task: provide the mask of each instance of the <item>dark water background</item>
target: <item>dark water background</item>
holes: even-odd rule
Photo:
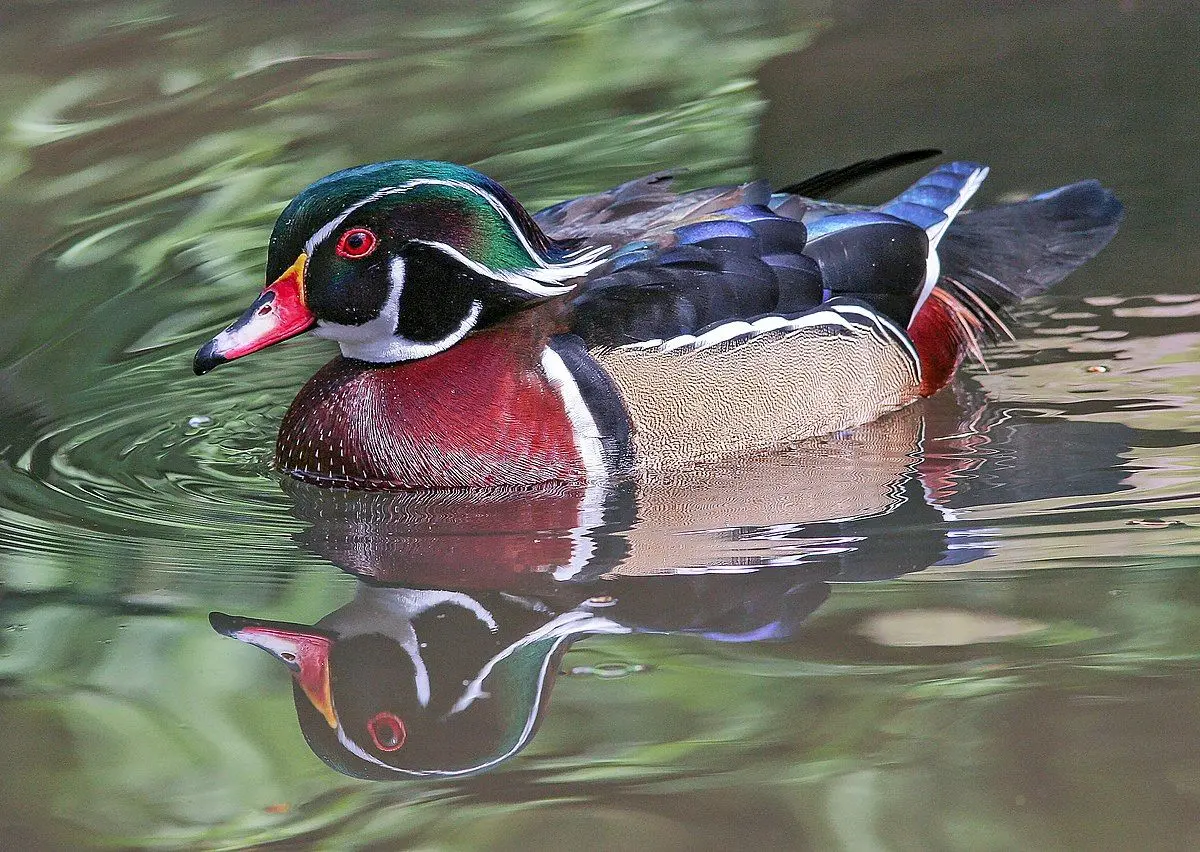
[[[1200,216],[1196,215],[1199,16],[1193,3],[1139,2],[1008,4],[542,2],[466,4],[7,3],[0,16],[0,490],[0,846],[439,848],[1200,849],[1200,441]],[[568,495],[474,510],[349,499],[283,486],[269,468],[275,428],[296,387],[330,355],[326,344],[301,341],[196,380],[190,353],[258,292],[272,217],[307,182],[345,165],[404,156],[451,159],[487,170],[533,207],[669,166],[686,166],[689,186],[765,175],[780,183],[866,156],[928,145],[993,165],[983,202],[1099,176],[1127,203],[1126,226],[1106,252],[1050,295],[1020,309],[1020,335],[936,399],[873,428],[700,480],[608,496],[585,511]],[[535,658],[546,649],[521,635],[562,637],[549,669],[562,670],[537,733],[520,753],[477,778],[369,782],[334,773],[305,744],[284,666],[211,630],[209,610],[311,625],[338,608],[413,595],[387,585],[452,590],[514,619],[488,634]],[[545,694],[528,668],[496,666],[490,701],[518,708]],[[881,200],[915,178],[919,169],[854,189],[850,200]],[[470,651],[465,628],[441,632],[446,667]]]

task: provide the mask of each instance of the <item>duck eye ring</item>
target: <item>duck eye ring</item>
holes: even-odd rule
[[[407,738],[407,733],[403,722],[399,717],[392,713],[384,711],[376,714],[367,723],[368,732],[374,744],[380,751],[391,752],[400,749],[404,744]]]
[[[376,235],[369,229],[357,227],[346,230],[341,234],[335,249],[337,256],[349,259],[360,259],[369,255],[376,249],[378,242]]]

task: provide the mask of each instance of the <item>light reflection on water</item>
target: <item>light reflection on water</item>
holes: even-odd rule
[[[827,14],[841,51],[879,35],[822,7],[526,4],[349,14],[287,3],[259,12],[116,3],[17,7],[2,14],[0,243],[8,274],[0,286],[0,685],[0,751],[16,783],[0,794],[0,823],[27,846],[87,838],[134,845],[256,844],[288,837],[348,844],[553,847],[588,836],[598,845],[961,848],[1114,848],[1162,838],[1162,848],[1197,846],[1196,661],[1200,506],[1195,435],[1200,338],[1195,279],[1132,277],[1128,264],[1181,226],[1153,218],[1169,190],[1105,152],[1147,143],[1145,125],[1074,154],[1069,174],[1027,173],[1051,184],[1095,173],[1132,201],[1125,234],[1065,289],[1023,310],[1021,340],[995,351],[950,393],[855,433],[705,476],[621,491],[582,511],[588,495],[519,495],[463,507],[323,492],[277,481],[269,466],[275,427],[294,390],[329,354],[304,342],[196,381],[188,370],[192,349],[258,287],[269,222],[296,189],[338,166],[401,155],[444,157],[482,166],[535,206],[667,166],[689,165],[693,183],[744,178],[759,115],[767,168],[812,171],[835,164],[779,135],[780,122],[813,120],[775,85],[797,72],[811,79],[828,54],[803,50]],[[303,743],[283,666],[211,632],[210,609],[302,625],[411,588],[465,595],[493,615],[516,613],[472,652],[463,626],[431,660],[462,681],[507,647],[547,651],[523,669],[493,665],[502,732],[525,724],[544,658],[572,673],[547,690],[539,732],[490,775],[374,786],[330,772]],[[924,121],[890,136],[864,117],[843,127],[849,159],[943,138]],[[953,155],[1002,159],[1010,147],[955,123]],[[596,617],[555,647],[519,640],[583,610]],[[1155,33],[1155,9],[1121,19],[1133,39]],[[841,93],[817,88],[819,116],[836,109]],[[370,670],[365,681],[382,690],[400,669]],[[959,93],[955,109],[987,111],[989,102]],[[863,72],[854,103],[881,98]]]

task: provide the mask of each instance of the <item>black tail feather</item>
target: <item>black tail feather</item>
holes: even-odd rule
[[[825,198],[835,191],[849,187],[877,174],[927,159],[942,153],[939,149],[930,148],[895,153],[878,158],[862,160],[846,166],[825,171],[798,182],[782,188],[777,192],[811,198]]]
[[[943,277],[987,301],[992,307],[999,308],[1047,291],[1096,254],[1113,238],[1123,217],[1123,207],[1112,192],[1094,180],[1087,180],[1044,193],[1025,201],[961,213],[948,230],[938,249]]]

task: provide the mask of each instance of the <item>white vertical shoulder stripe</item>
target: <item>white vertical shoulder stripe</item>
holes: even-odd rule
[[[546,376],[561,398],[567,415],[572,425],[574,440],[590,480],[607,478],[608,472],[604,459],[601,437],[593,416],[582,397],[577,382],[559,355],[547,346],[542,352],[541,363]]]

